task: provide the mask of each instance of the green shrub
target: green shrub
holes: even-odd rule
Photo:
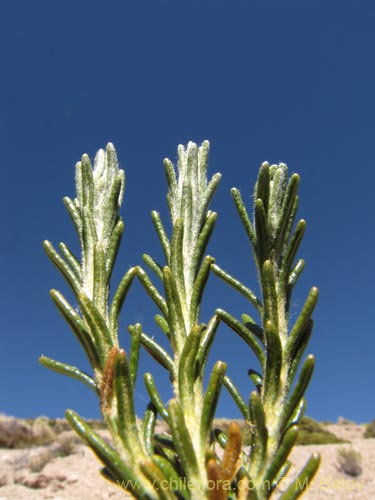
[[[311,287],[304,303],[290,328],[288,323],[293,290],[305,266],[305,261],[296,255],[305,231],[305,219],[297,220],[299,174],[289,174],[286,164],[262,163],[253,193],[252,218],[238,188],[231,188],[231,194],[241,223],[251,245],[259,282],[259,296],[238,279],[219,266],[214,256],[204,255],[218,215],[208,208],[222,176],[219,172],[207,178],[209,143],[205,140],[200,147],[190,141],[186,147],[179,145],[177,166],[165,158],[164,165],[168,187],[167,200],[171,224],[165,227],[158,211],[152,211],[151,216],[164,256],[160,263],[147,253],[141,256],[148,271],[139,265],[128,268],[115,290],[111,286],[111,278],[124,227],[120,212],[125,186],[125,173],[119,166],[115,149],[111,143],[97,153],[93,166],[87,154],[76,165],[76,197],[63,199],[77,233],[81,249],[79,261],[64,242],[56,248],[49,240],[42,243],[46,253],[68,283],[74,296],[72,305],[57,289],[50,290],[51,298],[84,349],[90,364],[89,372],[45,356],[40,357],[41,364],[56,372],[69,376],[83,383],[98,396],[101,413],[113,441],[110,445],[85,420],[71,409],[64,415],[81,438],[89,445],[105,467],[103,474],[140,500],[248,498],[268,499],[290,466],[288,456],[297,438],[299,422],[305,408],[304,394],[314,370],[314,356],[305,352],[313,327],[312,317],[318,298],[318,288]],[[227,363],[218,359],[209,373],[205,370],[211,347],[220,324],[224,325],[240,336],[257,359],[257,371],[249,367],[250,386],[244,398],[226,372]],[[155,321],[160,331],[150,337],[139,323],[127,326],[131,339],[128,352],[120,345],[119,330],[122,306],[134,279],[139,282],[158,310]],[[153,373],[147,372],[143,377],[149,400],[143,419],[143,427],[138,426],[135,401],[140,352],[144,350],[168,372],[174,397],[167,402],[161,397]],[[204,291],[210,272],[247,299],[250,310],[246,309],[240,318],[233,316],[219,299],[210,318],[204,318],[200,311]],[[227,389],[243,417],[244,426],[232,421],[227,427],[227,437],[213,432],[213,421],[223,386]],[[317,471],[320,461],[319,453],[314,453],[282,497],[294,499],[301,495]],[[158,416],[171,428],[169,437],[154,431]],[[223,458],[214,453],[214,435],[225,448]],[[241,445],[251,441],[251,447],[242,454]],[[171,346],[168,350],[164,346],[165,335]],[[251,437],[247,424],[251,420]],[[260,324],[252,317],[254,312]]]
[[[375,420],[374,420],[368,424],[367,425],[364,434],[363,433],[364,438],[375,438]]]
[[[361,462],[361,456],[359,452],[357,452],[352,448],[340,448],[337,453],[338,457],[339,469],[346,474],[353,477],[356,477],[360,475],[362,471]]]
[[[299,432],[296,443],[298,445],[325,444],[333,444],[346,442],[339,438],[334,434],[326,430],[317,422],[313,419],[309,417],[303,417],[300,422],[299,427]]]

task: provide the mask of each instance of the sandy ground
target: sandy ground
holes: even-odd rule
[[[129,498],[125,492],[102,478],[98,472],[100,466],[98,461],[89,448],[79,444],[71,456],[53,458],[38,472],[31,472],[27,466],[27,454],[32,452],[36,456],[42,453],[41,449],[25,450],[14,450],[0,449],[0,500],[40,500],[44,499],[61,500],[76,500],[80,499],[101,500],[117,500]],[[322,463],[319,471],[307,493],[303,496],[304,500],[340,499],[345,500],[373,500],[375,496],[375,439],[363,439],[363,427],[356,425],[332,425],[327,428],[339,437],[349,440],[352,444],[299,446],[294,449],[291,456],[293,467],[285,480],[280,484],[280,491],[284,490],[292,479],[295,472],[300,470],[312,452],[318,451],[322,457]],[[362,474],[356,478],[352,478],[339,470],[337,462],[337,449],[343,447],[352,447],[362,455]],[[272,498],[276,499],[281,495],[278,493]]]

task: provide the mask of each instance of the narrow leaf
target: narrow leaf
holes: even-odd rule
[[[151,373],[144,373],[144,380],[146,388],[151,400],[158,412],[165,421],[169,422],[169,415],[167,410],[162,400],[156,387],[154,379]]]
[[[250,419],[250,415],[249,408],[247,404],[241,395],[239,391],[233,382],[226,374],[223,381],[224,385],[232,397],[240,410],[243,416],[245,421],[249,421]]]
[[[256,387],[258,391],[259,395],[260,394],[263,386],[263,377],[256,371],[252,369],[249,369],[248,372],[250,378]]]
[[[278,315],[278,296],[276,288],[276,283],[274,271],[274,265],[270,260],[266,260],[263,265],[261,275],[264,306],[264,321],[271,321],[277,329],[279,320]]]
[[[256,323],[252,317],[246,314],[241,314],[241,319],[244,325],[264,344],[264,336],[263,329]]]
[[[146,498],[150,491],[145,486],[145,482],[143,478],[136,474],[132,466],[124,463],[119,456],[98,434],[93,431],[83,419],[72,410],[67,410],[65,414],[66,418],[71,425],[80,437],[86,442],[115,478],[125,481],[130,491],[137,499]]]
[[[150,402],[147,407],[143,420],[142,424],[143,430],[143,439],[145,446],[146,451],[148,455],[152,455],[154,452],[154,446],[153,439],[155,430],[155,426],[157,417],[157,410],[154,404]]]
[[[214,273],[222,279],[230,286],[236,290],[253,304],[257,310],[260,314],[262,310],[262,303],[251,290],[244,285],[238,280],[234,278],[215,264],[212,264],[211,268]]]
[[[83,372],[74,366],[59,362],[43,355],[37,360],[44,366],[56,372],[70,377],[78,380],[84,383],[98,395],[99,393],[95,380],[87,374]]]
[[[81,284],[75,273],[71,268],[58,253],[55,249],[51,242],[47,241],[43,241],[43,247],[48,256],[57,269],[58,269],[65,279],[75,294],[79,292]]]
[[[65,206],[69,214],[77,232],[78,237],[81,239],[82,235],[82,221],[81,216],[79,210],[72,200],[68,197],[64,197],[63,200]]]
[[[211,319],[207,326],[208,327],[202,327],[202,331],[199,348],[196,357],[197,368],[203,371],[203,367],[204,367],[214,338],[219,324],[220,322],[219,317],[215,314]]]
[[[168,317],[168,310],[167,305],[163,297],[152,283],[147,274],[142,268],[138,267],[136,269],[137,278],[138,277],[145,290],[160,310],[165,317]]]
[[[142,332],[140,336],[140,341],[147,351],[159,364],[165,368],[172,374],[174,373],[174,368],[175,368],[173,360],[165,350],[151,338],[143,332]],[[128,328],[129,334],[133,335],[135,331],[135,327],[131,324]]]
[[[79,293],[77,297],[78,298],[79,306],[86,321],[89,327],[96,344],[99,356],[104,361],[103,357],[106,355],[107,350],[109,350],[113,343],[110,333],[104,319],[92,301],[83,293]]]
[[[306,331],[306,327],[309,321],[317,302],[318,298],[318,289],[314,286],[310,291],[302,310],[293,327],[290,333],[288,341],[288,345],[287,349],[289,354],[295,352],[295,346],[299,345]]]
[[[293,447],[298,435],[298,428],[296,425],[292,425],[286,432],[282,440],[275,456],[271,463],[267,469],[264,478],[264,483],[266,484],[269,482],[273,483],[278,472],[285,464],[287,458]]]
[[[209,256],[206,256],[199,271],[194,283],[191,300],[190,307],[190,320],[191,324],[195,324],[198,320],[199,314],[199,309],[204,290],[208,279],[211,265],[215,259]]]
[[[166,233],[163,225],[160,218],[160,214],[156,211],[152,211],[151,214],[152,219],[153,223],[158,235],[167,263],[169,263],[170,255],[170,245],[169,240]]]
[[[288,422],[290,418],[300,404],[312,376],[315,364],[315,359],[313,355],[308,355],[303,365],[297,382],[291,395],[290,396],[281,413],[280,420],[284,425]]]
[[[62,242],[59,243],[59,248],[61,252],[62,255],[74,273],[79,283],[82,283],[82,270],[80,265],[77,259],[68,247],[67,245]]]
[[[178,455],[184,468],[186,475],[193,480],[195,478],[199,477],[199,468],[194,449],[188,429],[187,429],[184,417],[180,404],[176,399],[171,399],[168,407],[169,417],[169,422],[171,431]]]
[[[174,277],[169,267],[165,266],[163,269],[163,281],[168,311],[167,317],[170,326],[171,338],[174,342],[173,350],[178,351],[183,344],[187,334],[184,321],[180,299]]]
[[[138,369],[139,358],[141,341],[142,331],[142,327],[138,322],[134,327],[131,338],[130,354],[129,365],[129,369],[130,377],[133,389],[135,388],[135,386]]]
[[[86,326],[79,315],[67,301],[61,293],[54,289],[50,291],[51,298],[70,327],[84,349],[93,368],[98,368],[101,364],[97,350],[93,340]]]
[[[112,232],[107,252],[106,259],[106,264],[107,282],[109,282],[112,272],[114,264],[116,260],[121,241],[124,228],[124,224],[121,218],[119,217],[117,222]]]
[[[216,312],[220,319],[237,333],[251,348],[258,359],[263,368],[265,364],[265,356],[263,351],[257,340],[253,334],[238,320],[225,311],[221,309],[217,309]]]
[[[266,214],[268,211],[269,202],[270,186],[270,182],[269,165],[266,161],[260,166],[258,177],[255,188],[255,199],[261,199],[263,203]]]
[[[181,353],[178,368],[178,379],[180,394],[180,399],[183,401],[187,399],[190,403],[194,398],[196,374],[196,358],[199,347],[201,331],[199,326],[197,325],[192,328],[192,330],[186,339],[183,349]]]
[[[266,347],[267,353],[266,364],[262,389],[262,397],[264,401],[273,401],[277,398],[280,384],[280,375],[283,357],[282,356],[282,347],[278,330],[276,328],[270,321],[266,321],[264,330],[266,339]]]
[[[266,425],[264,409],[259,395],[257,392],[253,391],[250,396],[250,417],[253,428],[251,451],[251,470],[258,472],[264,467],[264,462],[266,455],[267,449],[268,433]]]
[[[134,404],[134,391],[131,382],[130,370],[125,351],[121,348],[116,358],[115,373],[115,377],[114,381],[115,385],[117,405],[118,423],[118,430],[121,437],[127,448],[130,455],[136,460],[143,454],[137,423]]]
[[[116,333],[116,337],[117,336],[119,317],[123,304],[130,286],[134,278],[138,271],[138,267],[133,267],[128,270],[121,280],[115,293],[113,297],[110,309],[109,316],[109,320],[111,332]]]
[[[283,494],[279,500],[295,500],[301,496],[303,492],[307,490],[311,483],[311,482],[319,467],[321,459],[320,455],[317,453],[313,453],[305,466],[293,482],[289,486]]]
[[[243,201],[240,193],[238,189],[232,187],[231,194],[241,221],[248,237],[255,255],[257,255],[257,251],[258,245],[255,230],[252,223],[250,219],[246,208]]]
[[[262,200],[258,199],[254,203],[255,221],[255,229],[256,233],[257,247],[259,262],[260,266],[263,266],[263,263],[269,258],[270,254],[270,237],[268,225],[267,221],[267,217],[264,206]]]
[[[145,459],[140,462],[140,467],[142,471],[145,475],[150,481],[153,485],[157,492],[158,499],[163,500],[175,500],[176,498],[173,492],[166,488],[164,484],[168,484],[168,480],[159,467],[150,459]]]
[[[215,364],[212,370],[206,391],[204,396],[200,430],[202,442],[206,440],[212,425],[212,423],[216,409],[217,404],[223,383],[226,370],[226,363],[219,361],[215,363]]]
[[[210,238],[215,226],[217,219],[217,213],[215,212],[209,211],[206,218],[202,228],[200,231],[194,250],[191,267],[196,271],[201,263],[202,259],[207,247]]]
[[[146,264],[157,276],[161,281],[162,279],[163,274],[162,271],[162,266],[154,260],[151,256],[147,254],[142,254],[142,259]]]

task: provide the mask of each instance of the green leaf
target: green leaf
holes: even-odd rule
[[[264,328],[266,340],[266,347],[267,353],[266,362],[263,385],[262,386],[263,401],[270,401],[274,402],[277,398],[281,382],[280,379],[281,368],[283,359],[282,348],[279,333],[275,326],[270,321],[266,321]]]
[[[137,461],[143,454],[139,436],[134,404],[134,390],[132,386],[131,377],[129,366],[125,352],[122,348],[116,358],[115,371],[115,377],[114,381],[116,394],[118,422],[118,432],[127,448],[130,455]]]
[[[199,235],[195,246],[191,264],[191,269],[196,273],[207,247],[210,238],[215,226],[217,219],[217,212],[208,211],[207,215],[202,228],[199,233]]]
[[[283,281],[287,281],[297,253],[299,247],[304,235],[306,227],[306,220],[301,219],[297,224],[293,235],[285,251],[285,256],[282,263],[280,274],[283,278]]]
[[[163,281],[168,311],[167,318],[170,326],[171,338],[174,342],[173,349],[174,351],[179,350],[184,343],[187,333],[185,329],[184,317],[182,312],[182,308],[178,291],[175,279],[169,267],[165,266],[163,269]]]
[[[298,498],[306,491],[310,484],[312,479],[316,473],[319,467],[321,459],[320,455],[317,453],[313,453],[305,466],[293,482],[289,486],[283,494],[279,500],[294,500]]]
[[[157,232],[167,263],[169,263],[170,255],[170,245],[169,240],[166,233],[163,225],[160,218],[160,214],[156,211],[152,211],[151,214],[152,220],[154,224],[154,226]]]
[[[138,369],[139,358],[141,341],[142,332],[142,328],[141,324],[137,323],[134,327],[131,338],[130,354],[129,365],[129,369],[130,377],[133,389],[135,388],[135,386]]]
[[[255,228],[257,244],[257,248],[260,266],[263,266],[263,263],[269,258],[270,252],[270,237],[268,224],[267,217],[263,203],[263,200],[257,199],[254,204],[255,220]]]
[[[184,274],[184,261],[183,248],[184,226],[182,219],[175,219],[174,224],[171,241],[170,254],[170,270],[172,275],[173,275],[176,286],[178,292],[179,300],[185,303],[186,301],[185,285]]]
[[[150,402],[147,407],[143,420],[142,424],[143,430],[143,440],[145,445],[146,451],[148,455],[152,455],[154,452],[154,443],[153,441],[157,416],[157,410],[154,404]]]
[[[52,262],[55,266],[61,273],[75,294],[79,292],[81,286],[81,282],[78,278],[76,274],[76,270],[71,268],[58,253],[55,249],[51,242],[47,241],[43,241],[43,247],[46,253]]]
[[[175,496],[173,492],[163,486],[166,482],[168,485],[168,480],[159,467],[150,459],[145,459],[140,462],[140,467],[142,471],[145,475],[150,481],[153,485],[157,492],[158,498],[161,500],[175,500]]]
[[[201,326],[202,331],[198,351],[196,357],[196,364],[198,368],[202,373],[213,341],[219,324],[220,322],[219,317],[215,314],[211,319],[207,327]]]
[[[159,364],[165,368],[172,374],[174,373],[175,367],[174,363],[172,359],[164,349],[151,338],[143,332],[142,332],[140,337],[140,341],[147,351]],[[133,335],[135,330],[131,324],[128,328],[129,332]]]
[[[266,213],[268,213],[269,200],[270,190],[270,182],[269,165],[266,161],[260,166],[258,177],[255,188],[255,194],[254,199],[261,199]]]
[[[79,210],[72,200],[68,197],[64,197],[63,200],[65,206],[69,214],[77,232],[77,234],[80,240],[81,240],[82,236],[82,222],[81,215]]]
[[[289,355],[293,355],[296,351],[296,347],[300,344],[303,338],[306,333],[306,328],[317,302],[318,298],[318,289],[314,286],[310,291],[302,310],[293,327],[291,331],[289,336],[287,349]]]
[[[299,365],[301,359],[305,351],[311,336],[313,328],[314,322],[311,318],[305,328],[302,334],[301,334],[299,343],[294,343],[293,350],[290,354],[290,358],[291,360],[288,375],[288,384],[291,385]]]
[[[262,288],[264,304],[264,321],[270,321],[278,328],[279,319],[278,314],[278,296],[276,288],[276,282],[273,263],[269,260],[266,260],[263,265],[262,270],[261,276],[262,282]]]
[[[211,268],[214,273],[222,279],[230,286],[236,290],[253,304],[256,308],[260,314],[262,310],[262,303],[251,290],[244,285],[238,280],[234,278],[228,273],[223,270],[218,266],[216,264],[212,264]]]
[[[234,400],[241,412],[243,416],[245,421],[249,421],[250,419],[250,414],[248,405],[242,397],[239,391],[233,382],[229,377],[226,374],[223,380],[224,385]]]
[[[168,406],[169,418],[169,422],[176,449],[187,476],[191,479],[199,477],[199,467],[189,432],[186,426],[183,412],[179,403],[176,399],[171,399]]]
[[[267,451],[268,433],[265,414],[261,399],[258,392],[253,391],[250,396],[250,419],[253,426],[253,431],[251,449],[251,466],[250,471],[255,470],[257,473],[263,469]]]
[[[241,322],[225,311],[217,308],[216,313],[222,321],[235,331],[249,346],[251,348],[258,359],[262,367],[264,367],[266,359],[263,350],[255,337]]]
[[[106,256],[106,272],[107,274],[106,279],[108,283],[110,280],[114,264],[117,257],[118,252],[124,229],[124,224],[120,216],[112,232]]]
[[[144,379],[145,385],[151,400],[158,412],[165,421],[169,422],[169,415],[167,410],[162,400],[156,387],[154,379],[151,373],[144,373]]]
[[[63,257],[75,275],[79,283],[82,283],[82,270],[79,262],[67,245],[61,242],[59,244],[59,248]]]
[[[280,222],[277,230],[276,253],[279,254],[287,244],[287,240],[289,236],[287,233],[287,228],[291,221],[291,217],[298,189],[300,179],[298,174],[293,174],[290,178],[288,184],[284,197],[280,217]]]
[[[308,355],[302,367],[300,375],[292,393],[288,399],[282,410],[280,418],[282,425],[286,425],[290,418],[295,412],[296,408],[299,406],[310,381],[314,369],[315,363],[315,359],[313,355]]]
[[[276,454],[271,463],[267,469],[264,478],[264,484],[267,484],[269,482],[273,482],[278,472],[285,464],[285,462],[293,447],[298,435],[298,428],[296,425],[292,425],[286,432],[279,446]]]
[[[195,324],[198,320],[199,314],[199,309],[203,294],[209,275],[211,265],[214,261],[214,257],[206,256],[199,271],[194,284],[191,298],[190,307],[190,320],[191,324]]]
[[[252,369],[249,369],[248,372],[250,378],[256,387],[258,391],[259,395],[260,394],[263,386],[263,377],[256,371]]]
[[[138,277],[145,290],[160,310],[165,317],[168,317],[168,310],[167,305],[163,297],[152,283],[147,274],[142,268],[138,267],[136,269],[137,278]]]
[[[147,254],[142,254],[142,259],[148,266],[157,276],[160,280],[162,280],[163,274],[162,270],[162,266],[157,262],[149,255]]]
[[[79,293],[77,297],[81,311],[90,329],[93,338],[94,338],[96,347],[101,360],[103,362],[108,350],[112,347],[113,343],[110,333],[104,319],[92,301],[83,293]]]
[[[257,255],[258,245],[255,230],[249,216],[243,201],[240,193],[238,189],[232,187],[231,194],[233,199],[238,213],[243,226],[251,244],[252,248],[254,252],[254,256],[256,256],[256,262],[258,258]]]
[[[177,189],[177,182],[174,168],[173,164],[170,160],[166,158],[163,162],[164,163],[165,173],[169,190],[172,191]]]
[[[79,315],[67,301],[61,293],[53,289],[50,292],[51,297],[62,315],[70,327],[84,349],[92,367],[95,369],[101,366],[101,362],[93,339],[90,334],[86,326]]]
[[[170,328],[168,323],[164,317],[160,315],[156,314],[154,318],[157,324],[165,335],[170,339]]]
[[[180,358],[178,366],[178,380],[180,395],[180,399],[182,402],[187,399],[191,404],[194,399],[195,389],[195,381],[197,377],[196,368],[196,361],[197,353],[199,348],[201,333],[200,327],[196,324],[192,329],[185,342]]]
[[[82,418],[72,410],[67,410],[65,414],[66,418],[77,433],[90,447],[114,477],[121,481],[123,480],[129,486],[129,490],[136,498],[141,499],[147,498],[149,490],[146,486],[144,479],[135,473],[132,465],[124,463],[119,456],[98,434],[94,432]]]
[[[212,424],[223,382],[226,370],[226,363],[219,361],[215,363],[215,364],[212,370],[206,391],[204,396],[200,430],[202,443],[206,441],[209,434]]]
[[[95,380],[87,374],[78,369],[77,367],[63,363],[42,355],[38,361],[44,366],[56,372],[70,377],[78,380],[84,383],[98,395],[99,393]]]
[[[131,267],[125,274],[121,280],[115,293],[113,297],[109,313],[109,321],[110,327],[112,334],[117,336],[119,317],[123,304],[129,289],[133,280],[135,276],[139,271],[137,267]]]
[[[186,487],[186,481],[178,475],[175,469],[169,460],[159,455],[153,455],[152,460],[159,468],[167,479],[167,483],[171,489],[169,493],[173,494],[172,495],[171,499],[176,500],[176,496],[172,492],[176,493],[178,499],[183,499],[190,500],[190,495],[188,490]],[[165,490],[165,483],[160,483],[158,490],[159,491],[160,487],[164,485]]]
[[[252,317],[246,314],[241,314],[241,319],[244,325],[264,344],[264,334],[263,330],[260,325],[258,325]]]

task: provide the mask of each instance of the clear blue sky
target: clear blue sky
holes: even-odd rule
[[[239,187],[250,208],[253,185],[261,161],[284,162],[301,177],[299,217],[308,220],[307,233],[300,252],[307,264],[294,298],[296,314],[312,284],[320,288],[320,298],[315,314],[315,329],[308,351],[316,354],[316,369],[308,394],[308,414],[320,420],[335,420],[341,415],[361,423],[375,418],[375,371],[374,292],[375,80],[375,5],[369,1],[198,1],[154,0],[134,2],[85,0],[60,2],[11,0],[0,3],[2,74],[0,82],[1,151],[0,242],[1,281],[0,412],[25,417],[41,415],[61,416],[68,406],[86,417],[98,417],[97,400],[84,385],[38,366],[37,359],[40,353],[86,369],[85,360],[75,339],[49,298],[50,287],[66,291],[65,283],[42,251],[41,240],[64,241],[76,248],[75,235],[62,201],[63,195],[74,196],[73,167],[84,151],[92,155],[109,141],[114,143],[127,177],[123,215],[126,227],[115,279],[131,266],[140,263],[143,252],[161,256],[149,213],[156,208],[167,218],[162,158],[176,159],[176,145],[211,140],[210,175],[220,170],[224,177],[211,207],[220,214],[209,252],[219,264],[254,288],[255,272],[249,247],[228,192],[232,186]],[[229,363],[229,372],[246,397],[252,388],[246,372],[255,362],[240,340],[223,327],[219,330],[211,361],[222,359]],[[121,343],[128,347],[127,324],[141,321],[149,334],[161,336],[152,320],[154,309],[138,284],[132,289],[122,319]],[[209,282],[201,318],[206,321],[218,306],[238,315],[252,310],[249,305],[212,276]],[[142,356],[141,371],[154,371],[164,399],[170,398],[167,381],[147,355]],[[238,415],[224,391],[219,413],[223,417]],[[147,398],[141,377],[137,389],[137,403],[141,412]]]

